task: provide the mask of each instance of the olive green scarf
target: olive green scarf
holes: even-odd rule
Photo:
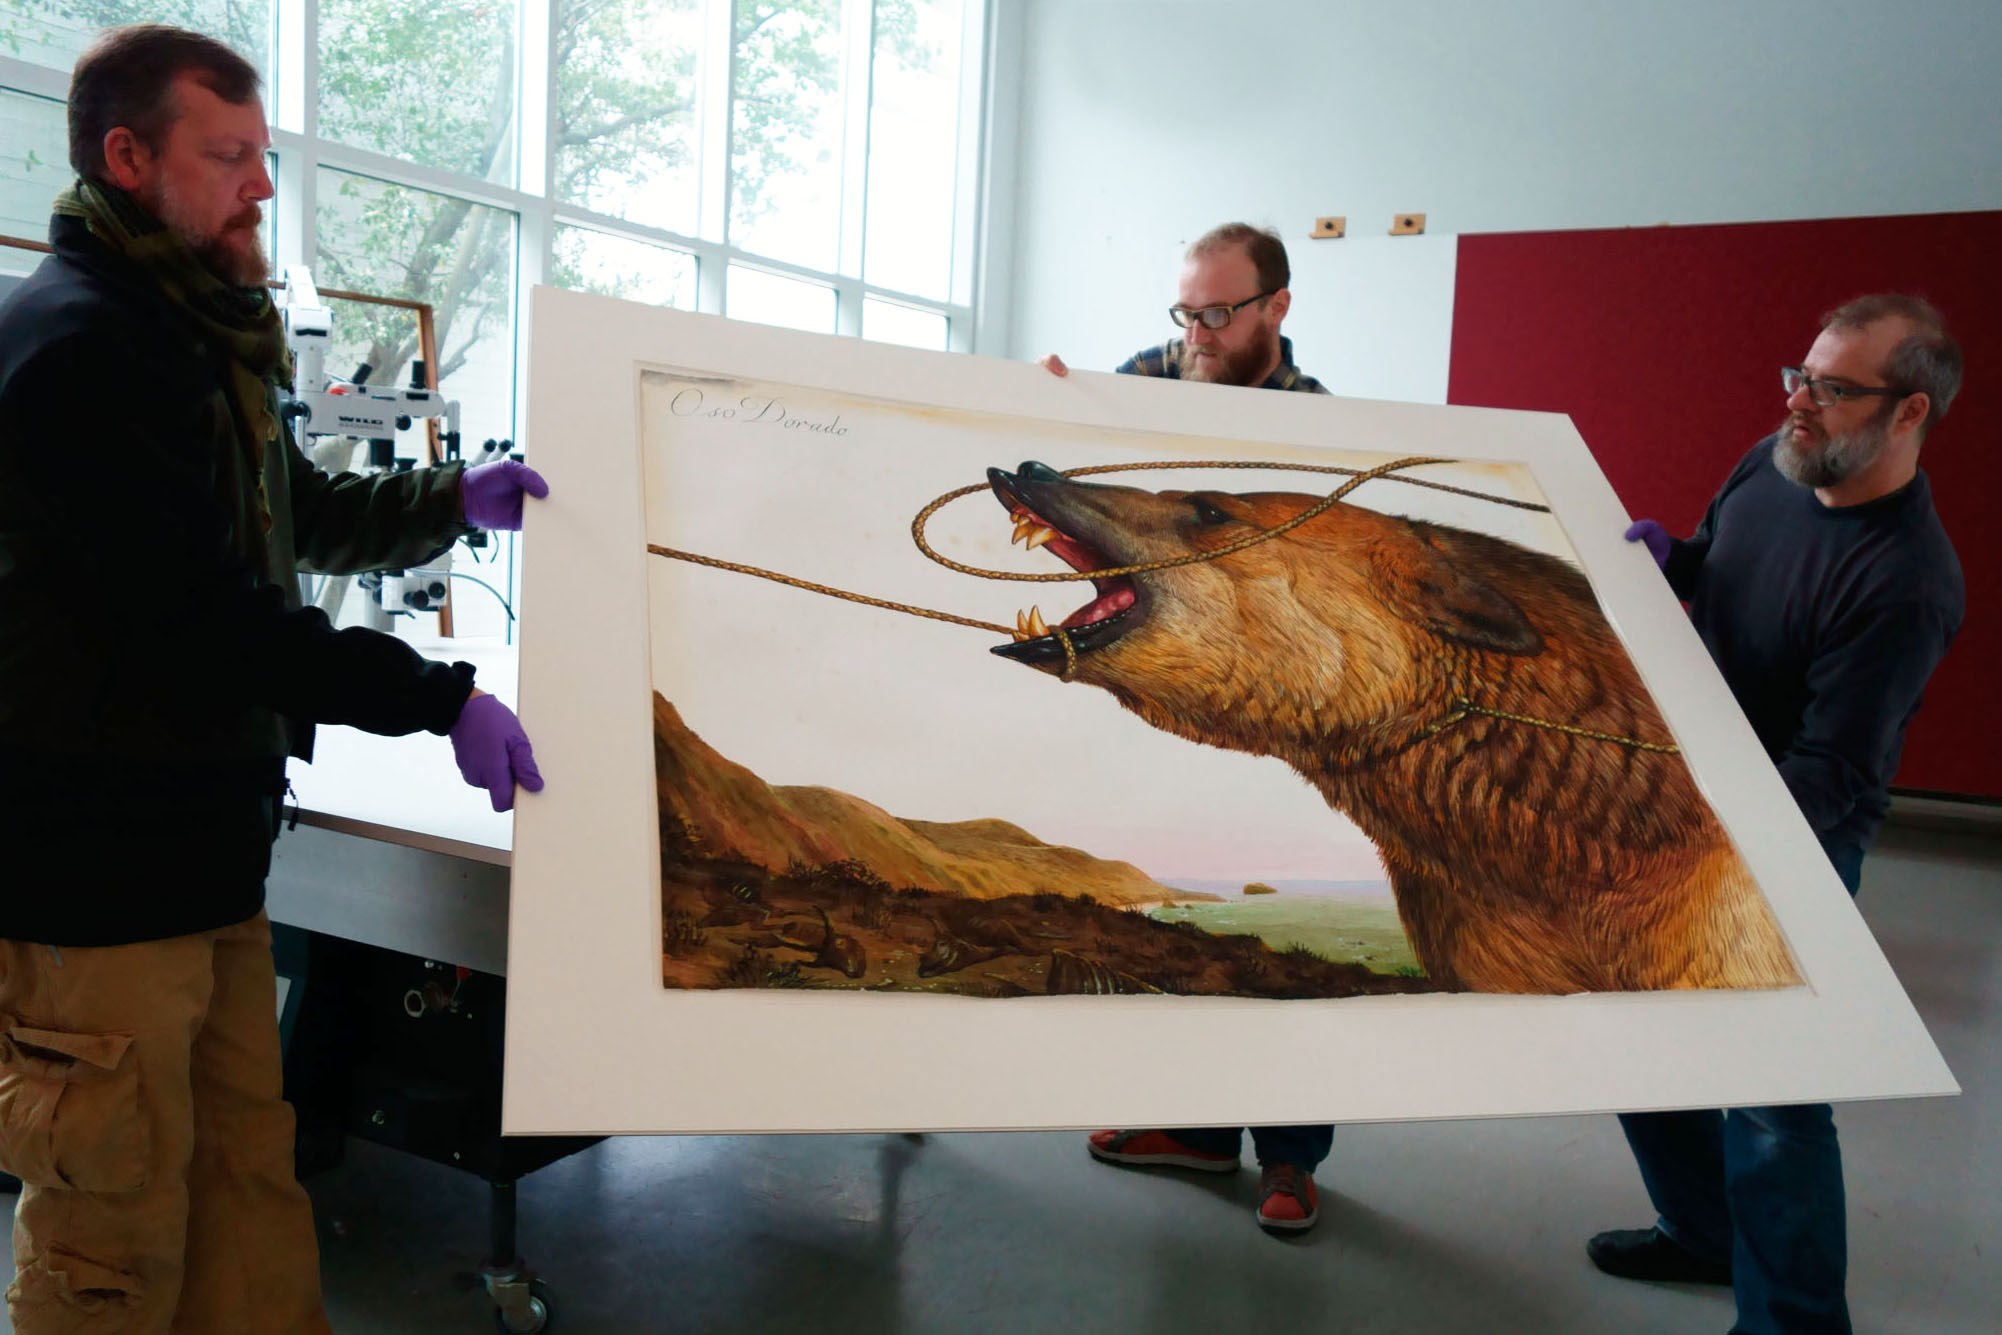
[[[229,360],[231,390],[250,477],[257,478],[258,529],[269,532],[270,516],[263,483],[265,450],[280,439],[277,388],[291,389],[293,367],[279,314],[267,289],[238,287],[218,278],[174,232],[122,190],[101,182],[81,178],[55,200],[54,213],[79,218],[97,239],[143,270]]]

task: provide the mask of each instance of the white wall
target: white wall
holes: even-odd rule
[[[1295,307],[1288,323],[1303,367],[1343,392],[1418,399],[1443,397],[1454,233],[1994,209],[2002,206],[2002,11],[1999,0],[1523,0],[1396,0],[1384,5],[1342,0],[999,0],[1022,8],[1013,229],[995,228],[995,244],[1011,244],[1006,318],[1011,355],[1059,351],[1074,365],[1103,368],[1172,333],[1165,316],[1184,244],[1214,223],[1238,217],[1279,227],[1295,260]],[[1430,252],[1385,235],[1398,211],[1427,213]],[[1311,242],[1306,232],[1318,214],[1347,215],[1349,239]]]

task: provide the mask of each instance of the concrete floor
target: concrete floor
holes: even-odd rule
[[[1112,1169],[1087,1160],[1080,1134],[615,1139],[533,1175],[520,1185],[521,1249],[554,1289],[554,1335],[713,1332],[1250,1332],[1290,1327],[1339,1332],[1725,1332],[1733,1313],[1724,1290],[1631,1284],[1598,1275],[1581,1251],[1593,1230],[1646,1224],[1650,1213],[1614,1119],[1590,1117],[1344,1127],[1322,1172],[1323,1222],[1303,1240],[1273,1240],[1252,1225],[1253,1172],[1226,1179]],[[1851,1300],[1859,1331],[1949,1335],[2002,1330],[2002,1139],[1992,1134],[2002,1102],[2002,840],[1892,830],[1866,868],[1863,910],[1966,1092],[1958,1099],[1853,1105],[1841,1111],[1850,1196]],[[473,1178],[365,1144],[352,1144],[346,1164],[313,1180],[331,1317],[337,1330],[387,1335],[492,1330],[490,1310],[470,1278],[486,1239],[486,1186]]]

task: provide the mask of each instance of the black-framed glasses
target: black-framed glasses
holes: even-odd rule
[[[1818,406],[1826,407],[1867,397],[1904,397],[1916,392],[1893,386],[1861,386],[1809,375],[1802,367],[1783,367],[1781,371],[1782,385],[1788,397],[1805,387],[1811,400]]]
[[[1234,304],[1222,304],[1196,308],[1173,304],[1169,309],[1171,319],[1178,328],[1189,328],[1193,322],[1200,322],[1206,329],[1219,330],[1227,326],[1236,312],[1247,306],[1274,295],[1273,291],[1265,291]]]

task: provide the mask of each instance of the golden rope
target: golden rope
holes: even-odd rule
[[[1670,755],[1679,754],[1679,746],[1648,741],[1623,735],[1591,730],[1540,718],[1497,710],[1478,705],[1462,697],[1455,702],[1455,711],[1424,731],[1431,736],[1463,720],[1470,713],[1541,728],[1587,739],[1614,743],[1634,749]]]
[[[651,554],[709,567],[757,577],[792,587],[860,604],[1007,635],[1013,633],[1014,628],[854,593],[760,568],[648,543],[647,549]]]
[[[1280,536],[1319,516],[1367,480],[1387,476],[1404,467],[1455,462],[1448,459],[1415,456],[1396,460],[1368,470],[1337,469],[1306,465],[1306,471],[1337,471],[1351,475],[1345,483],[1306,511],[1270,529],[1261,530],[1218,549],[1196,552],[1159,561],[1094,570],[1038,574],[989,570],[962,564],[937,552],[927,541],[924,530],[931,517],[948,503],[964,496],[991,489],[984,484],[960,488],[939,497],[923,508],[913,520],[912,535],[917,546],[931,560],[957,572],[983,578],[1023,582],[1066,582],[1120,577],[1216,560]],[[1166,461],[1149,463],[1098,466],[1061,472],[1067,478],[1091,473],[1166,468],[1234,467],[1225,461]],[[1247,464],[1243,467],[1288,467],[1274,464]]]
[[[1227,461],[1163,461],[1081,467],[1060,472],[1066,478],[1122,471],[1206,468],[1264,469],[1345,474],[1349,479],[1306,511],[1270,529],[1260,531],[1220,548],[1152,562],[1096,570],[1038,574],[987,570],[954,561],[931,548],[924,531],[932,515],[954,500],[992,489],[986,484],[974,484],[945,493],[922,508],[912,522],[913,541],[930,560],[957,572],[983,578],[1022,582],[1068,582],[1120,577],[1216,560],[1278,537],[1316,518],[1365,482],[1382,477],[1525,509],[1547,512],[1549,507],[1401,475],[1396,470],[1454,460],[1412,455],[1364,471],[1336,466]],[[759,578],[854,603],[1011,636],[1016,628],[859,594],[753,566],[648,543],[650,554]],[[1425,731],[1429,736],[1461,720],[1471,713],[1662,754],[1679,754],[1678,747],[1485,708],[1463,698],[1455,702],[1457,711]],[[1064,651],[1065,665],[1059,680],[1071,681],[1077,665],[1076,649],[1064,626],[1049,629]]]
[[[1232,470],[1256,470],[1324,473],[1354,477],[1364,471],[1352,467],[1269,461],[1218,460],[1214,461],[1156,461],[1088,466],[1062,471],[1065,477],[1076,477],[1124,471],[1142,471],[1156,469],[1214,468]],[[1501,496],[1423,478],[1384,474],[1386,480],[1487,501],[1495,504],[1548,514],[1550,507],[1539,503]]]
[[[1006,635],[1013,635],[1016,628],[855,593],[761,568],[654,544],[647,544],[648,552],[655,555],[721,570],[757,577],[791,587],[859,604]],[[1055,627],[1049,632],[1057,637],[1065,653],[1066,665],[1061,679],[1069,681],[1075,670],[1076,654],[1071,639],[1064,627]]]

